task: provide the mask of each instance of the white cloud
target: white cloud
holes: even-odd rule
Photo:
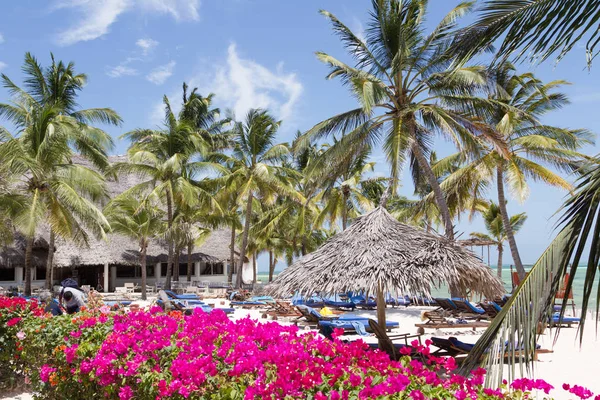
[[[233,109],[237,119],[243,119],[250,108],[261,108],[268,109],[284,120],[290,118],[294,108],[304,88],[294,73],[285,73],[281,62],[273,71],[251,60],[241,58],[238,54],[235,44],[231,44],[228,49],[227,64],[218,70],[213,84],[209,84],[210,91],[216,93],[219,102],[224,102],[226,106]]]
[[[199,20],[199,14],[200,0],[137,0],[141,8],[147,11],[157,13],[168,13],[177,20]]]
[[[159,42],[150,38],[143,38],[145,39],[140,39],[136,41],[136,45],[141,48],[142,51],[144,55],[146,55],[156,47],[158,46]]]
[[[6,63],[0,61],[0,70],[4,69],[7,65]]]
[[[133,76],[138,74],[138,71],[135,69],[122,64],[115,67],[109,69],[106,73],[109,77],[118,78],[124,76]]]
[[[5,42],[4,35],[3,37],[2,33],[0,33],[0,44]]]
[[[365,31],[364,27],[361,21],[356,17],[354,17],[351,25],[350,28],[352,31],[361,41],[366,42],[366,38]]]
[[[146,77],[147,80],[157,85],[161,85],[173,74],[173,70],[176,64],[176,61],[172,61],[167,64],[158,67],[151,71]]]
[[[169,14],[178,21],[185,20],[199,20],[199,14],[200,0],[58,0],[55,4],[54,9],[76,9],[80,15],[75,25],[60,33],[57,38],[58,43],[62,45],[70,45],[82,41],[94,40],[108,33],[111,25],[116,22],[120,15],[127,12],[140,10],[147,13],[164,14]]]

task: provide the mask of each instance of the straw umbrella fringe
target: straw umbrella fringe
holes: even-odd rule
[[[382,207],[378,208],[356,219],[350,227],[331,238],[316,251],[303,257],[280,274],[269,289],[276,294],[285,295],[296,293],[307,296],[317,292],[327,294],[361,290],[369,294],[377,294],[378,310],[385,310],[384,292],[430,296],[432,288],[443,284],[463,290],[470,289],[489,297],[494,297],[504,293],[504,288],[493,272],[472,253],[455,242],[399,222]],[[385,327],[385,312],[378,311],[378,323]]]

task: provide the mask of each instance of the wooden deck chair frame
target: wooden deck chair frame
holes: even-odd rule
[[[394,345],[393,340],[403,340],[405,345],[409,346],[408,340],[411,338],[417,338],[417,339],[421,345],[421,334],[412,334],[408,333],[389,335],[387,334],[386,329],[381,328],[377,322],[373,319],[369,319],[368,321],[370,329],[374,333],[378,340],[379,346],[380,349],[385,352],[389,355],[391,359],[396,361],[400,359],[401,355],[398,351]]]

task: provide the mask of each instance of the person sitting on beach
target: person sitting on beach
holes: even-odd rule
[[[40,295],[40,301],[44,307],[44,312],[50,313],[54,316],[62,315],[63,312],[57,300],[53,298],[51,294],[46,292]]]
[[[81,307],[85,306],[85,296],[83,292],[77,289],[69,287],[64,287],[62,294],[62,300],[64,300],[64,307],[66,310],[67,314],[73,314],[80,311]]]

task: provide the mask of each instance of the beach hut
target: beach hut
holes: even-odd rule
[[[296,293],[307,296],[317,292],[332,294],[350,291],[364,291],[368,294],[376,294],[378,323],[385,328],[385,292],[428,296],[432,288],[444,284],[464,292],[469,289],[491,298],[505,293],[503,286],[490,268],[482,263],[472,252],[455,242],[412,226],[402,224],[389,214],[385,208],[381,206],[356,219],[347,229],[331,238],[314,252],[303,257],[283,271],[269,288],[274,294],[285,295]]]

